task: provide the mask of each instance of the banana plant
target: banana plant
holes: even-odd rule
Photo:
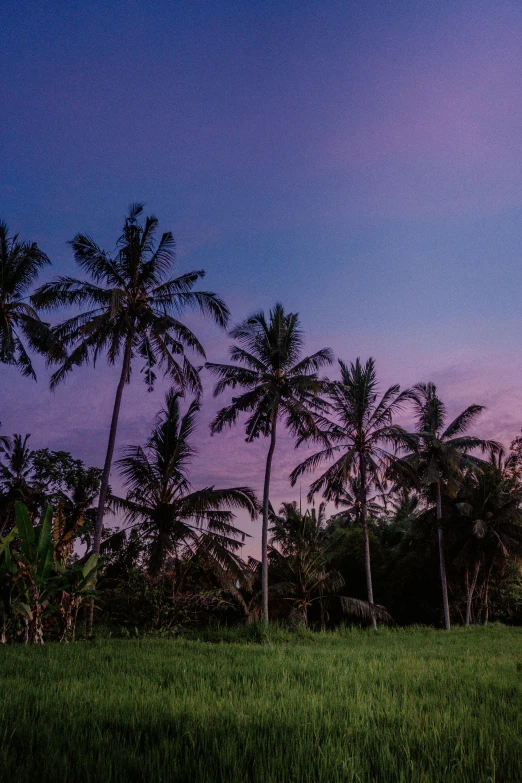
[[[17,564],[12,555],[12,549],[13,543],[18,534],[16,527],[11,530],[9,534],[0,540],[0,586],[1,598],[0,609],[2,624],[0,635],[0,642],[6,644],[7,625],[14,613],[27,613],[28,607],[22,603],[18,602],[13,599],[14,578],[17,572]]]
[[[27,507],[22,502],[15,502],[16,525],[6,537],[0,539],[0,589],[1,593],[0,618],[2,622],[0,640],[5,643],[9,624],[18,617],[23,622],[23,638],[24,642],[44,643],[44,617],[48,615],[59,615],[60,641],[74,640],[78,611],[86,599],[94,596],[94,582],[99,558],[93,554],[83,563],[70,563],[63,545],[64,537],[56,534],[61,532],[60,512],[55,513],[49,504],[43,511],[38,525],[34,526]]]
[[[60,641],[74,641],[75,637],[78,612],[85,601],[95,596],[95,583],[99,557],[93,553],[84,564],[77,563],[66,566],[58,564],[58,569],[63,583],[60,604],[61,628]]]
[[[18,500],[15,504],[15,513],[20,549],[16,554],[17,560],[17,572],[15,578],[19,594],[24,600],[18,600],[19,612],[23,618],[25,626],[24,641],[43,643],[43,617],[52,596],[59,588],[60,578],[55,569],[52,533],[53,510],[49,504],[44,508],[38,526],[33,526],[27,507]]]

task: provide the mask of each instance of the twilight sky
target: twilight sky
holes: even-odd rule
[[[475,401],[487,406],[477,433],[509,443],[522,426],[522,312],[522,7],[518,1],[292,1],[239,2],[115,0],[79,3],[54,0],[7,0],[0,30],[0,218],[25,239],[36,240],[53,260],[53,273],[77,274],[67,241],[79,231],[89,233],[107,250],[113,249],[128,203],[141,200],[177,238],[179,271],[206,268],[205,287],[224,295],[236,320],[281,298],[286,309],[300,312],[310,352],[328,344],[344,360],[375,356],[383,385],[434,380],[452,413]],[[3,366],[0,372],[0,418],[3,432],[32,432],[33,447],[67,448],[90,464],[102,464],[118,371],[102,366],[79,370],[53,395],[47,389],[48,373],[39,361],[38,385]],[[193,471],[194,486],[248,484],[261,491],[266,442],[246,446],[241,428],[208,439],[206,426],[217,406],[207,389],[198,437],[200,452]],[[118,444],[142,443],[168,384],[149,395],[137,371],[124,399]],[[285,478],[301,456],[283,439],[276,453],[273,502],[297,497]],[[210,360],[225,360],[228,341],[218,330],[191,314],[187,319],[203,340]],[[260,525],[246,523],[255,553]]]

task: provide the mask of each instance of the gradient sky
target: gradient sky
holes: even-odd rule
[[[79,231],[90,233],[105,249],[113,249],[128,203],[141,200],[177,238],[179,270],[206,268],[205,286],[225,297],[236,320],[281,298],[286,309],[300,312],[310,352],[328,344],[344,360],[374,356],[383,385],[434,379],[452,414],[473,401],[488,406],[476,431],[509,444],[522,425],[521,349],[522,321],[522,7],[519,2],[372,1],[178,2],[16,0],[5,3],[0,30],[0,218],[24,238],[37,241],[53,260],[53,273],[77,274],[67,241]],[[3,432],[32,432],[33,447],[66,448],[89,464],[102,465],[117,371],[103,366],[79,370],[53,395],[47,389],[48,373],[39,361],[38,385],[5,367],[0,372],[0,418]],[[267,443],[245,445],[241,427],[209,440],[206,426],[216,407],[207,389],[198,436],[200,451],[193,472],[193,484],[250,484],[260,491]],[[137,372],[124,398],[118,444],[143,442],[168,384],[148,395]],[[297,497],[285,478],[298,459],[287,438],[276,452],[272,501]],[[226,359],[227,338],[192,315],[188,320],[203,340],[210,360]],[[256,549],[260,526],[247,525]]]

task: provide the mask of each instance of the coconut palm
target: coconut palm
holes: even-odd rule
[[[180,407],[180,392],[171,391],[167,394],[165,408],[160,413],[145,447],[129,446],[125,448],[123,457],[117,462],[127,493],[126,498],[112,497],[110,502],[113,509],[124,512],[127,523],[135,526],[148,545],[148,563],[151,574],[158,574],[169,557],[179,562],[184,558],[200,555],[212,560],[217,568],[240,575],[243,569],[242,562],[236,553],[244,541],[245,533],[233,525],[234,509],[244,509],[254,519],[259,509],[254,493],[247,487],[220,489],[211,486],[193,491],[188,476],[188,468],[196,452],[191,444],[196,418],[201,406],[197,400],[192,400],[183,416]]]
[[[335,507],[343,509],[330,518],[349,524],[353,522],[362,525],[361,501],[360,480],[358,475],[352,475],[348,479],[344,488],[337,493],[335,499]],[[376,519],[382,517],[386,507],[387,496],[381,492],[366,498],[366,513],[368,517]]]
[[[297,625],[308,625],[308,607],[318,601],[320,605],[322,625],[324,625],[324,600],[332,599],[345,582],[340,573],[332,567],[332,551],[337,543],[331,532],[326,519],[326,504],[321,503],[318,510],[314,509],[301,513],[295,503],[283,503],[279,515],[271,514],[270,566],[275,578],[269,589],[271,595],[291,605],[289,621]],[[391,619],[383,607],[375,607],[366,602],[344,596],[339,596],[343,612],[370,620],[375,616],[386,621]]]
[[[318,600],[322,604],[324,595],[333,594],[344,585],[344,581],[340,574],[329,567],[328,556],[331,543],[327,535],[325,511],[325,504],[320,505],[318,512],[314,509],[301,513],[295,503],[283,503],[278,515],[271,514],[270,564],[277,579],[269,588],[270,594],[290,603],[291,609],[289,620],[295,624],[307,626],[308,622],[308,607]]]
[[[442,494],[444,490],[448,497],[454,498],[467,472],[476,470],[487,463],[469,452],[478,449],[485,452],[497,451],[500,447],[498,443],[465,434],[467,429],[474,423],[484,407],[479,405],[471,405],[446,426],[447,416],[446,407],[438,396],[436,386],[432,383],[421,383],[414,386],[412,398],[416,417],[416,431],[410,434],[416,441],[415,450],[395,463],[394,470],[408,483],[414,483],[423,487],[428,494],[435,499],[439,555],[439,560],[445,628],[450,631],[451,625],[445,559]]]
[[[266,461],[263,495],[262,558],[262,610],[264,622],[268,624],[268,562],[267,558],[269,499],[272,459],[274,454],[278,421],[282,420],[289,431],[300,439],[320,437],[317,415],[326,411],[326,405],[320,395],[324,385],[317,374],[318,370],[332,361],[331,350],[325,348],[308,357],[302,358],[303,335],[297,314],[285,313],[282,305],[277,303],[267,318],[263,312],[256,313],[232,329],[229,335],[238,342],[230,348],[230,358],[238,364],[220,364],[208,363],[204,366],[219,378],[213,393],[217,396],[227,389],[243,388],[243,393],[233,398],[231,403],[219,411],[211,425],[212,434],[220,432],[227,426],[232,426],[243,412],[249,414],[246,424],[246,441],[250,442],[262,436],[271,438]]]
[[[371,357],[364,366],[359,359],[349,365],[340,360],[341,380],[330,383],[328,389],[328,397],[335,420],[330,422],[327,428],[330,445],[305,460],[295,468],[290,477],[293,485],[304,472],[316,470],[320,465],[335,460],[322,475],[310,485],[309,501],[320,490],[325,499],[339,504],[345,502],[351,479],[355,477],[359,495],[358,512],[364,535],[364,551],[368,602],[374,605],[368,520],[368,493],[372,489],[382,493],[384,489],[383,476],[394,457],[385,447],[396,449],[409,441],[405,431],[393,423],[393,415],[402,410],[412,394],[407,390],[401,392],[399,385],[392,385],[379,399],[378,386],[374,361]],[[373,615],[373,624],[376,628],[377,615]]]
[[[24,435],[16,434],[11,438],[3,438],[0,442],[0,535],[1,537],[14,522],[14,508],[16,500],[30,505],[34,511],[35,499],[41,500],[41,496],[32,485],[33,464],[32,459],[34,453],[29,446],[29,434]]]
[[[105,462],[101,480],[92,552],[99,555],[104,514],[119,414],[124,386],[130,379],[132,363],[138,356],[143,362],[142,371],[149,390],[153,388],[158,367],[181,388],[201,392],[199,373],[186,356],[187,347],[204,357],[203,347],[191,330],[179,320],[179,315],[187,308],[197,308],[205,315],[209,315],[221,327],[226,327],[229,312],[224,302],[213,293],[192,291],[194,285],[204,275],[204,271],[193,271],[174,278],[168,276],[173,267],[175,243],[171,232],[164,232],[156,245],[157,217],[148,216],[142,225],[137,221],[143,210],[143,205],[135,204],[130,207],[114,256],[105,252],[87,235],[77,234],[71,243],[76,261],[92,280],[62,277],[41,287],[32,299],[38,306],[47,309],[68,305],[86,309],[52,329],[56,342],[71,351],[51,378],[51,388],[62,382],[73,368],[96,361],[103,354],[111,365],[121,361],[121,372],[115,398]]]
[[[473,601],[481,576],[484,619],[487,623],[489,584],[493,570],[503,571],[508,559],[522,555],[522,486],[509,470],[509,460],[505,460],[501,451],[491,454],[489,463],[482,466],[480,471],[468,472],[461,485],[455,504],[457,533],[460,545],[460,551],[456,561],[465,564],[467,594],[465,624],[470,625]]]
[[[403,485],[399,485],[392,490],[386,497],[386,511],[390,513],[389,519],[395,524],[400,524],[408,528],[418,517],[421,510],[421,497],[416,491],[409,487]]]
[[[34,307],[30,305],[28,292],[34,283],[41,269],[50,262],[46,254],[34,243],[20,241],[17,235],[9,237],[7,224],[0,222],[0,362],[17,366],[23,375],[37,379],[28,353],[23,341],[24,338],[29,348],[36,351],[45,352],[48,346],[49,332],[48,326],[41,321]]]
[[[10,444],[10,440],[9,436],[4,435],[0,435],[0,448],[2,447],[9,446]],[[1,423],[0,421],[0,425],[1,427]]]

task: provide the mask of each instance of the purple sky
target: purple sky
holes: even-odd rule
[[[24,238],[36,240],[53,260],[53,273],[77,273],[66,243],[78,231],[90,233],[102,246],[112,250],[128,203],[141,200],[177,238],[179,269],[206,268],[205,286],[226,297],[235,321],[280,299],[287,309],[300,312],[310,352],[328,344],[343,359],[375,357],[383,385],[435,380],[452,413],[475,401],[487,405],[477,433],[509,443],[522,427],[521,355],[522,145],[522,8],[518,2],[293,2],[93,2],[84,4],[17,0],[1,20],[0,218]],[[32,432],[34,447],[67,448],[90,464],[102,464],[117,372],[104,366],[76,371],[54,395],[47,390],[47,371],[41,365],[37,385],[5,367],[0,371],[2,431]],[[245,445],[241,427],[210,440],[205,428],[217,406],[206,393],[198,438],[200,453],[194,467],[193,484],[250,484],[260,491],[267,443]],[[118,444],[142,442],[163,399],[166,383],[149,395],[137,373],[124,398]],[[283,439],[276,453],[272,501],[296,498],[285,478],[299,457]],[[212,360],[226,359],[227,338],[194,316],[189,318]],[[259,525],[249,527],[256,549]]]

